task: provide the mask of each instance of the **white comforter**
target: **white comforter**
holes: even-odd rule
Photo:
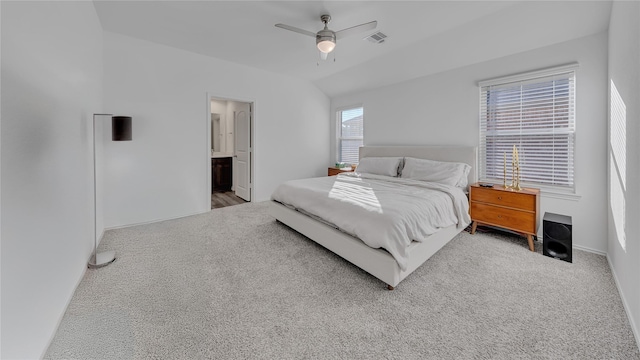
[[[422,242],[430,235],[442,228],[457,224],[458,228],[466,227],[470,222],[468,199],[460,188],[435,183],[360,173],[345,173],[337,176],[295,180],[283,183],[272,193],[272,199],[291,206],[318,217],[346,232],[359,238],[370,247],[386,249],[396,260],[403,271],[407,269],[407,248],[412,240]]]

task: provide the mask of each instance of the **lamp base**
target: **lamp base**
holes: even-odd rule
[[[88,268],[93,268],[91,269],[100,268],[106,266],[110,264],[115,261],[115,251],[107,251],[105,252],[97,253],[95,259],[92,255],[90,260],[88,263]]]

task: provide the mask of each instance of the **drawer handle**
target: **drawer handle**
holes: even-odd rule
[[[499,195],[497,199],[499,200],[502,200],[502,197],[500,196]]]
[[[496,217],[501,218],[502,218],[502,215],[499,215]]]

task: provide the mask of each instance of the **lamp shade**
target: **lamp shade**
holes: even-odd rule
[[[334,42],[330,40],[324,40],[322,41],[317,43],[317,46],[320,51],[324,53],[330,53],[335,47],[335,42]]]
[[[127,116],[112,116],[112,141],[128,141],[132,140],[132,118]]]
[[[316,45],[320,52],[325,53],[329,53],[333,51],[336,45],[336,37],[334,32],[326,28],[326,24],[324,29],[318,32],[316,36]]]

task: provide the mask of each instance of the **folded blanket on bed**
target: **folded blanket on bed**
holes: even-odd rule
[[[306,179],[288,181],[280,185],[271,196],[273,200],[289,205],[320,218],[346,232],[361,239],[367,245],[374,248],[384,248],[394,257],[402,270],[406,270],[408,253],[407,248],[413,240],[421,242],[439,229],[456,224],[459,228],[466,227],[470,222],[468,199],[460,188],[436,183],[361,173],[345,173],[337,176]]]

